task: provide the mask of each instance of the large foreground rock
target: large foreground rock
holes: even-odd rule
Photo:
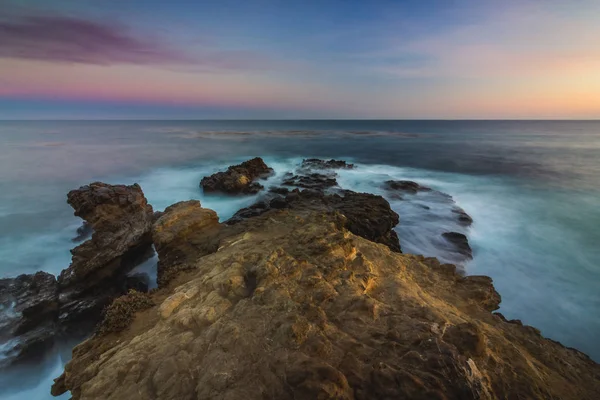
[[[229,194],[253,194],[258,192],[264,188],[260,183],[256,182],[257,179],[265,177],[273,173],[272,168],[268,167],[261,158],[257,157],[256,158],[246,161],[238,165],[231,166],[224,172],[218,172],[201,180],[200,185],[205,192],[221,192]]]
[[[308,208],[273,210],[231,226],[220,226],[217,251],[203,255],[202,245],[196,258],[185,242],[196,228],[182,220],[186,213],[199,223],[201,232],[207,228],[196,204],[178,205],[180,217],[162,222],[169,248],[182,247],[185,268],[152,295],[127,329],[114,333],[98,334],[74,348],[73,357],[52,389],[55,395],[70,389],[74,399],[284,399],[597,399],[600,388],[600,367],[583,354],[542,337],[536,329],[509,322],[491,312],[499,307],[500,298],[488,277],[461,277],[452,265],[441,265],[437,260],[391,252],[388,247],[357,236],[346,229],[346,218],[336,211],[319,211]],[[212,219],[211,212],[205,211],[206,220]]]
[[[96,182],[68,193],[68,203],[75,209],[75,215],[85,220],[93,231],[92,237],[72,250],[72,263],[68,268],[62,271],[58,278],[60,293],[60,308],[59,323],[64,327],[84,331],[97,322],[103,309],[115,298],[127,290],[126,274],[136,265],[153,254],[151,232],[153,220],[153,209],[148,203],[139,185],[112,185]]]

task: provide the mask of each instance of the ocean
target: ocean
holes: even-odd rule
[[[478,121],[306,120],[298,121],[0,121],[0,277],[9,277],[41,270],[56,274],[68,266],[76,229],[82,224],[66,201],[67,191],[93,181],[130,184],[138,182],[157,211],[180,200],[199,199],[205,207],[215,209],[222,220],[255,201],[256,197],[203,196],[198,184],[202,177],[257,155],[276,170],[275,180],[307,157],[334,158],[356,163],[357,169],[340,172],[338,181],[343,188],[386,195],[380,184],[389,179],[409,179],[449,194],[475,221],[470,228],[454,226],[447,209],[423,193],[410,201],[388,200],[401,219],[397,229],[404,252],[448,258],[435,241],[443,231],[456,230],[466,233],[473,249],[473,260],[464,265],[465,274],[490,275],[503,299],[500,311],[509,319],[518,319],[541,330],[543,335],[583,351],[600,362],[600,187],[600,121]],[[66,345],[43,365],[0,389],[0,399],[49,398],[49,386],[70,356]],[[152,259],[139,268],[152,272],[156,259]]]

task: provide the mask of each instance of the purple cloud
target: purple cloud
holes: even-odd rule
[[[194,55],[169,47],[157,40],[136,36],[122,26],[116,24],[59,16],[32,16],[20,19],[16,22],[0,21],[0,58],[32,59],[46,61],[103,65],[120,64],[131,64],[177,66],[192,70],[209,70],[214,71],[248,69],[270,69],[274,66],[264,56],[248,51],[209,51],[197,50]]]
[[[170,49],[159,43],[135,37],[130,34],[122,27],[112,24],[101,23],[73,18],[56,16],[48,17],[36,16],[25,18],[17,22],[0,22],[0,57],[43,60],[44,61],[98,64],[128,63],[133,64],[177,64],[194,62],[191,58],[180,52]]]

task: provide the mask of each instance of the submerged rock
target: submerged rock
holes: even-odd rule
[[[260,156],[256,158],[246,161],[238,165],[231,166],[224,172],[218,172],[201,180],[200,185],[205,192],[221,192],[231,194],[252,194],[257,193],[265,187],[254,180],[266,177],[273,173],[273,169],[267,166]]]
[[[354,165],[342,160],[335,160],[333,159],[329,160],[325,160],[317,159],[311,158],[313,159],[305,159],[302,161],[301,168],[314,169],[312,168],[321,169],[353,169]]]
[[[58,315],[58,285],[54,276],[44,272],[38,272],[32,275],[21,275],[15,278],[0,279],[0,343],[7,343],[12,340],[15,344],[0,357],[0,367],[21,362],[32,361],[41,357],[47,349],[53,346],[55,337],[55,325]]]
[[[442,234],[444,239],[453,245],[458,253],[464,256],[469,259],[472,259],[472,250],[469,244],[468,239],[464,234],[456,232],[446,232]]]
[[[185,269],[152,295],[125,329],[119,318],[118,331],[105,335],[98,334],[76,347],[63,375],[57,379],[51,393],[60,394],[70,389],[73,399],[265,399],[482,399],[515,398],[538,399],[596,399],[600,388],[600,366],[581,353],[544,338],[535,329],[508,322],[492,313],[501,301],[489,277],[461,277],[454,267],[433,259],[391,252],[389,248],[349,232],[345,216],[325,210],[317,196],[302,206],[270,211],[232,226],[220,226],[218,251],[206,253],[204,247],[188,245],[206,236],[198,204],[184,204],[171,211],[174,224],[162,221],[168,247],[183,249]],[[191,226],[182,220],[197,213]]]
[[[391,191],[400,191],[415,194],[422,191],[431,191],[432,189],[428,187],[424,186],[412,181],[398,180],[389,180],[384,183],[384,189]]]
[[[77,236],[72,239],[72,242],[77,243],[87,239],[92,236],[93,230],[93,229],[90,224],[85,221],[84,221],[80,227],[76,229]]]
[[[469,226],[473,223],[473,219],[460,207],[457,206],[452,209],[452,213],[457,215],[458,216],[458,220],[462,226]]]
[[[79,332],[85,332],[98,322],[102,311],[113,299],[127,290],[128,282],[126,274],[135,266],[153,255],[151,235],[151,229],[154,216],[152,207],[148,204],[140,186],[136,184],[130,186],[120,185],[112,185],[96,182],[68,193],[68,203],[75,209],[75,215],[84,219],[95,232],[90,239],[70,251],[73,255],[71,265],[58,276],[60,292],[59,300],[60,304],[59,322],[62,328]]]

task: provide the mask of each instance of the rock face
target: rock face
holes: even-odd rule
[[[162,221],[165,247],[183,249],[185,267],[167,284],[151,294],[151,307],[137,313],[131,325],[123,331],[95,336],[74,348],[72,359],[53,388],[54,395],[70,389],[74,400],[95,399],[454,399],[596,399],[600,389],[600,366],[583,354],[542,337],[536,329],[509,322],[491,312],[499,307],[500,298],[488,277],[461,277],[453,266],[418,256],[400,254],[348,231],[346,218],[341,213],[308,206],[268,211],[262,215],[220,228],[218,251],[205,254],[201,245],[196,258],[187,241],[194,236],[195,224],[182,221],[184,215],[201,215],[197,204],[184,204],[171,211],[171,219]]]
[[[201,180],[200,185],[205,192],[221,192],[229,194],[252,194],[257,193],[265,187],[255,180],[263,178],[273,173],[272,168],[268,167],[261,158],[257,157],[235,166],[231,166],[224,172],[219,172],[212,175]]]
[[[197,258],[218,251],[218,242],[216,238],[221,228],[217,214],[212,210],[202,208],[199,201],[192,200],[177,203],[167,208],[153,226],[152,235],[155,246],[159,256],[158,273],[158,286],[163,286],[181,269]]]
[[[58,315],[58,286],[54,275],[42,272],[31,275],[23,275],[10,279],[0,279],[0,342],[5,343],[15,339],[15,343],[0,359],[0,367],[20,362],[31,361],[44,355],[44,351],[53,346],[55,333],[55,325]]]
[[[259,216],[272,209],[283,209],[287,208],[298,209],[308,209],[332,212],[337,211],[346,217],[346,227],[355,234],[370,240],[387,245],[393,251],[401,252],[401,248],[397,234],[393,229],[399,222],[398,214],[391,209],[389,204],[383,197],[366,193],[358,193],[350,191],[342,191],[343,196],[336,194],[327,195],[317,190],[301,190],[296,189],[283,197],[276,197],[268,201],[263,200],[249,207],[240,210],[226,223],[232,225],[249,218]]]
[[[68,268],[62,271],[58,278],[60,307],[59,324],[66,329],[86,330],[97,322],[101,315],[101,311],[115,298],[127,290],[125,275],[132,268],[153,254],[151,235],[153,216],[153,209],[147,202],[139,185],[112,185],[96,182],[68,193],[68,203],[75,209],[75,215],[84,219],[94,232],[91,238],[72,250],[72,263]]]

